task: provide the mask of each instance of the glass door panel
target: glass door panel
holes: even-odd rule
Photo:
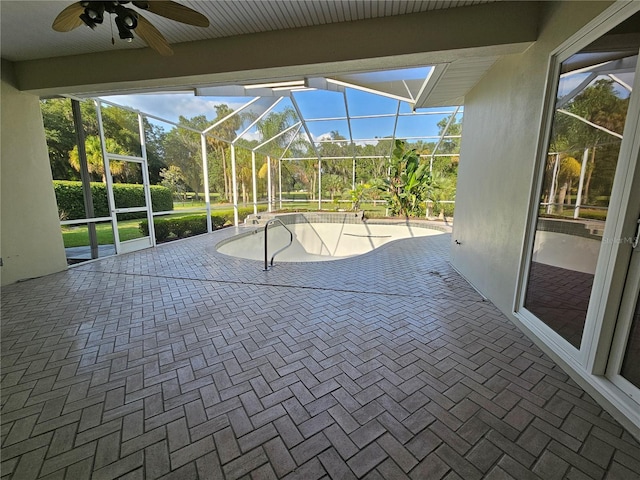
[[[580,349],[604,230],[609,213],[609,206],[637,62],[639,45],[636,37],[634,45],[627,44],[622,48],[612,47],[608,40],[627,27],[634,27],[637,31],[638,13],[619,26],[566,60],[561,65],[547,158],[543,173],[534,241],[525,293],[524,307],[576,349]]]
[[[144,192],[144,187],[142,175],[142,164],[134,161],[114,160],[109,160],[110,170],[112,179],[114,194],[115,207],[119,209],[139,207],[146,208],[146,202]]]
[[[117,214],[118,235],[120,242],[142,238],[148,236],[143,234],[140,228],[140,224],[146,220],[146,215],[144,214],[134,214],[128,213],[126,214]],[[140,215],[145,215],[144,218]]]
[[[147,198],[148,192],[147,180],[142,159],[127,159],[122,156],[113,155],[109,157],[109,169],[110,183],[114,208],[113,213],[115,214],[114,231],[115,242],[118,253],[125,253],[152,246],[153,242],[149,235],[143,233],[140,227],[141,222],[148,221],[150,214]]]

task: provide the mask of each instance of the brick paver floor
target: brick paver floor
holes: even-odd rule
[[[234,232],[230,229],[144,251],[82,265],[68,271],[2,288],[2,382],[1,401],[2,479],[161,479],[357,478],[386,479],[618,478],[628,480],[640,477],[640,445],[489,302],[485,301],[448,265],[449,234],[400,241],[358,258],[318,263],[280,264],[264,273],[259,262],[226,257],[214,251],[216,242]]]

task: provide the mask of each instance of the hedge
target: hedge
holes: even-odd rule
[[[82,187],[82,183],[78,181],[66,181],[54,180],[53,183],[60,217],[69,220],[86,218]],[[113,187],[116,204],[119,208],[127,208],[145,205],[143,185],[130,184],[114,184]],[[106,217],[110,216],[108,205],[106,185],[104,183],[92,182],[91,187],[95,217]],[[150,187],[153,211],[173,211],[173,200],[171,192],[167,187],[152,185]],[[122,220],[137,218],[144,218],[146,214],[142,212],[138,213],[119,214],[117,219]]]
[[[206,214],[196,214],[192,215],[170,218],[154,218],[154,229],[157,242],[163,242],[205,233],[207,233],[207,229]],[[211,215],[212,227],[215,230],[233,222],[233,210],[228,211],[219,211]],[[253,207],[242,207],[238,209],[239,217],[239,221],[243,221],[248,215],[253,213]],[[138,227],[144,236],[149,236],[149,228],[147,220],[143,220]],[[259,210],[264,211],[267,207],[260,207]]]
[[[182,217],[162,219],[163,218],[154,218],[154,224],[155,234],[157,243],[166,241],[172,237],[176,239],[200,234],[207,233],[207,226],[206,215],[192,215]],[[225,215],[212,215],[211,217],[213,230],[218,229],[223,227],[228,220]],[[138,227],[144,236],[149,236],[149,228],[147,220],[143,220]]]

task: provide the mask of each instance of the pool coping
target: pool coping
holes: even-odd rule
[[[422,219],[381,218],[365,219],[362,212],[293,212],[291,213],[269,213],[251,214],[246,218],[244,223],[235,229],[235,233],[227,236],[216,243],[214,248],[217,254],[219,248],[242,237],[253,235],[262,230],[268,221],[277,218],[287,225],[291,225],[303,223],[361,224],[366,225],[401,225],[438,231],[451,234],[452,226],[438,222]],[[292,261],[286,260],[287,263],[301,263],[298,261]],[[332,261],[350,258],[351,257],[337,258]],[[375,249],[383,248],[386,245],[381,245]],[[364,255],[372,252],[366,252],[361,255]],[[317,261],[321,260],[312,260],[311,262]]]
[[[270,220],[277,218],[287,225],[303,223],[324,223],[347,224],[382,225],[403,225],[420,228],[435,230],[447,233],[452,233],[452,226],[441,222],[437,222],[430,220],[409,218],[405,219],[395,218],[380,218],[368,219],[364,218],[364,212],[303,212],[281,213],[269,213],[265,212],[258,214],[252,214],[248,216],[240,227],[251,228],[250,230],[246,230],[227,237],[219,241],[215,246],[216,250],[220,247],[238,238],[255,234],[258,230],[263,229],[265,224]]]

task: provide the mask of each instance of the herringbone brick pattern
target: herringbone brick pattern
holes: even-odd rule
[[[215,242],[234,231],[228,230],[86,265],[58,274],[6,287],[2,292],[2,479],[158,479],[270,479],[365,478],[370,479],[639,478],[640,445],[490,304],[482,300],[447,264],[448,234],[400,241],[356,259],[308,264],[279,264],[270,272],[261,272],[259,262],[229,258],[215,253]]]

